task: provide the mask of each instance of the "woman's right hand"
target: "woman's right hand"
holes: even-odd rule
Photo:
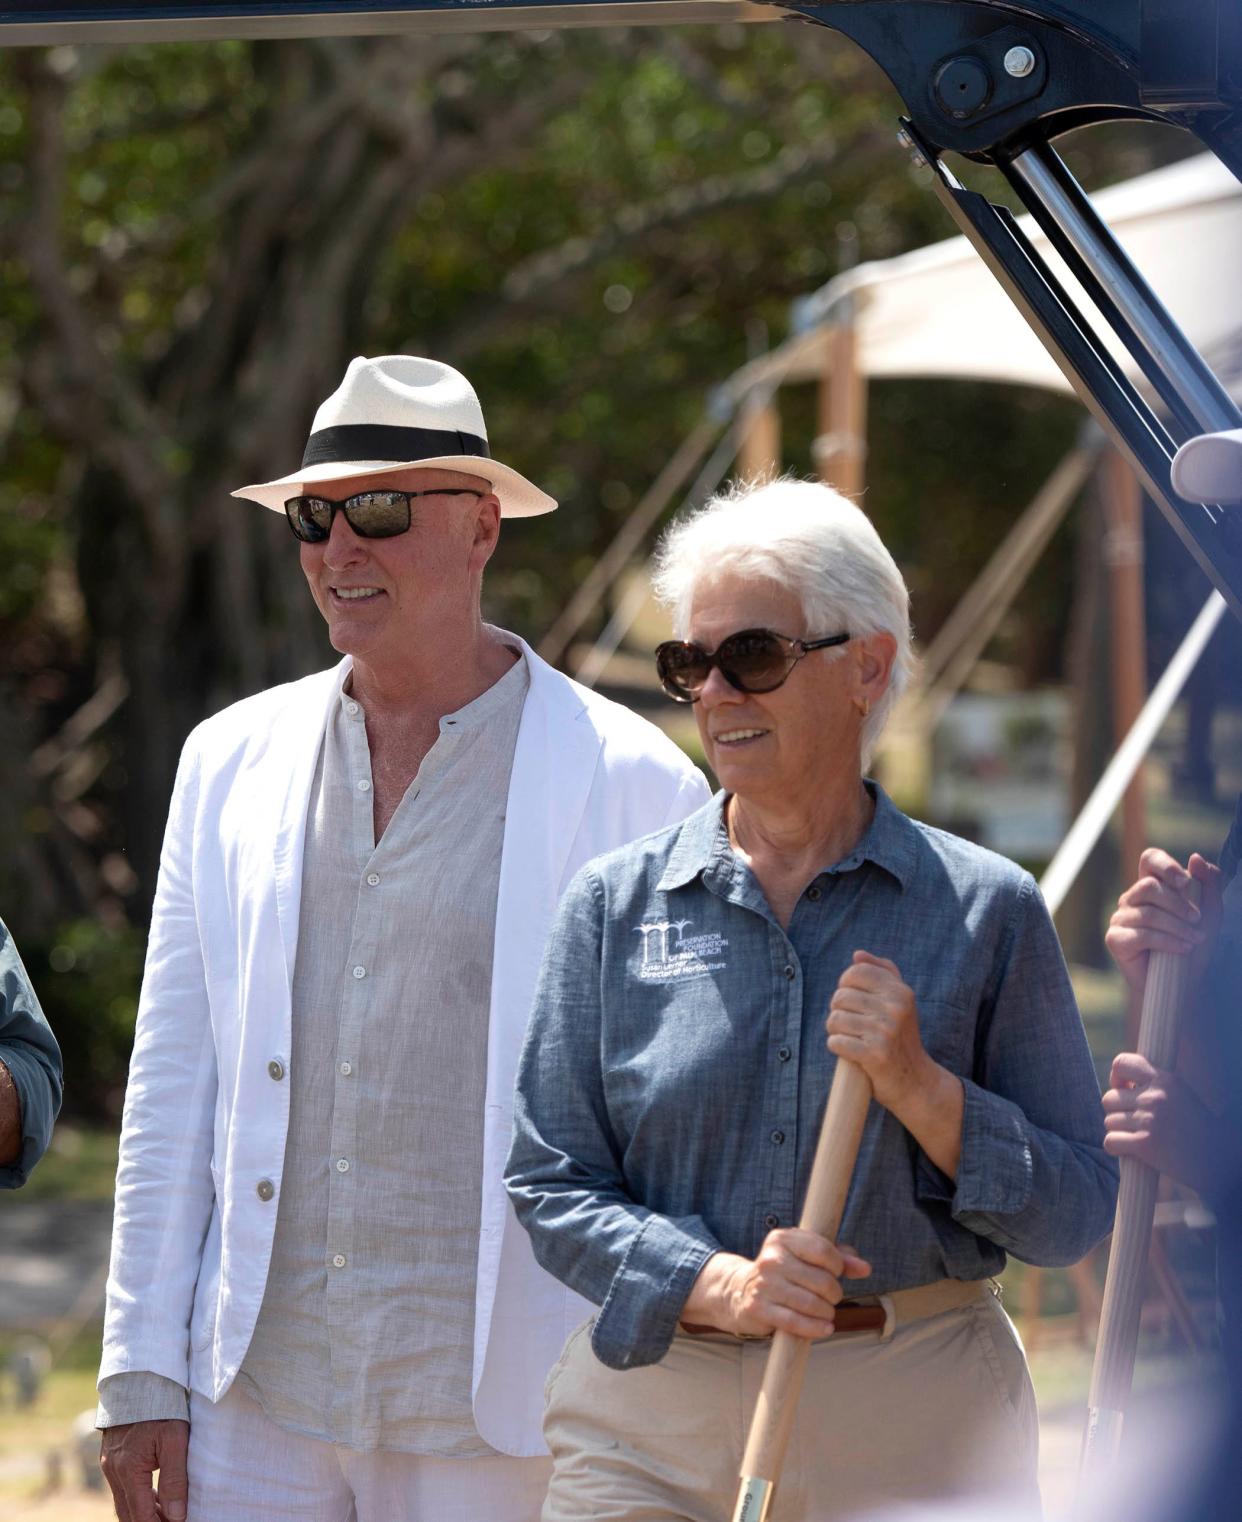
[[[707,1261],[691,1289],[680,1318],[684,1325],[709,1328],[739,1335],[763,1336],[779,1330],[810,1339],[827,1337],[833,1330],[835,1306],[843,1297],[841,1277],[863,1278],[872,1274],[871,1266],[850,1247],[838,1246],[815,1232],[798,1228],[779,1228],[770,1232],[755,1260],[720,1251]]]

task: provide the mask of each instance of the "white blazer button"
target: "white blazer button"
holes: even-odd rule
[[[256,1192],[260,1200],[266,1202],[270,1201],[274,1197],[275,1189],[271,1180],[263,1179],[256,1185]]]
[[[273,1060],[268,1063],[267,1070],[270,1078],[274,1081],[281,1081],[285,1075],[285,1069],[282,1063],[278,1060]]]

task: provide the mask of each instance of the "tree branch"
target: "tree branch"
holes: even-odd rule
[[[64,88],[40,54],[18,55],[14,68],[26,91],[32,138],[29,210],[17,226],[17,245],[59,346],[51,364],[31,363],[28,373],[44,410],[65,439],[104,462],[119,475],[141,509],[152,544],[172,569],[175,527],[169,520],[169,478],[158,462],[165,430],[140,393],[101,349],[87,313],[68,276],[61,233],[61,213],[64,184],[64,145],[60,127]]]
[[[496,335],[496,331],[554,298],[566,282],[582,276],[598,264],[660,230],[668,229],[705,215],[773,197],[803,179],[822,172],[840,158],[839,146],[829,141],[810,151],[797,146],[786,147],[766,164],[730,175],[712,175],[697,183],[676,188],[644,204],[623,206],[595,235],[574,237],[517,265],[502,282],[501,300],[473,315],[464,325],[440,335],[438,343],[459,356],[476,350]],[[850,140],[850,156],[884,151],[888,135],[878,131]]]

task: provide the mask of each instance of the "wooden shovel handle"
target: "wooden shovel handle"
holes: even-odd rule
[[[1088,1402],[1089,1409],[1082,1456],[1083,1473],[1114,1458],[1120,1441],[1122,1419],[1131,1389],[1159,1175],[1156,1170],[1132,1157],[1120,1160],[1120,1186]],[[1137,1050],[1156,1067],[1168,1071],[1175,1063],[1183,1013],[1192,980],[1191,955],[1152,951],[1149,956]],[[1199,884],[1192,881],[1188,892],[1192,902],[1199,903]]]
[[[771,1491],[780,1473],[791,1433],[811,1342],[806,1339],[778,1330],[774,1335],[743,1459],[742,1484],[735,1516],[738,1522],[757,1522],[766,1513]],[[835,1071],[815,1153],[800,1225],[835,1241],[840,1226],[871,1097],[871,1082],[858,1065],[840,1058]]]

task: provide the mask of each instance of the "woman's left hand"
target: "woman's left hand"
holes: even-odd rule
[[[859,949],[840,979],[832,998],[827,1025],[829,1051],[854,1062],[869,1075],[877,1102],[898,1115],[914,1095],[924,1090],[937,1066],[926,1052],[921,1039],[915,995],[893,962]]]

